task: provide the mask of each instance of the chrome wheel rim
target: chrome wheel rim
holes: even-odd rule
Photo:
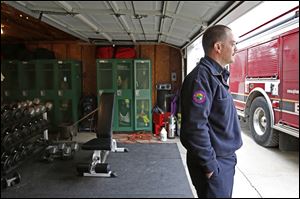
[[[265,112],[261,107],[259,107],[255,110],[253,118],[253,124],[255,132],[260,136],[263,136],[261,135],[265,134],[267,127],[267,120]]]

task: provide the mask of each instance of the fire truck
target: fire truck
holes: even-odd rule
[[[239,117],[244,119],[249,126],[252,137],[259,145],[266,147],[273,147],[278,146],[280,134],[284,133],[295,137],[299,139],[299,7],[297,7],[271,20],[240,37],[241,39],[237,44],[238,51],[235,57],[235,62],[229,66],[230,74],[229,85],[230,83],[230,91],[234,101]]]

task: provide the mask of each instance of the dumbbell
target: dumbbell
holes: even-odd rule
[[[71,146],[71,150],[74,151],[78,151],[79,150],[79,146],[78,143],[72,143]]]
[[[27,105],[28,104],[24,101],[20,101],[22,102],[18,102],[18,106],[21,107],[26,107]]]
[[[17,108],[18,107],[18,103],[17,102],[13,102],[9,104],[10,109]]]
[[[22,144],[20,144],[18,148],[18,150],[20,153],[20,159],[25,159],[28,154],[27,153],[26,146]]]
[[[35,111],[34,107],[28,107],[30,106],[26,107],[25,112],[24,110],[24,115],[29,118],[31,118],[35,116]]]
[[[34,134],[39,133],[40,133],[42,129],[42,125],[39,121],[39,119],[32,121],[32,124],[35,128],[35,132],[33,132]]]
[[[22,138],[22,133],[19,128],[20,127],[15,127],[13,130],[12,134],[13,138],[13,141],[16,142],[20,141]]]
[[[1,114],[6,108],[7,110],[8,105],[9,104],[4,103],[6,104],[2,104],[1,107]]]
[[[59,151],[65,150],[64,149],[66,146],[66,144],[64,143],[59,143],[57,147]]]
[[[26,100],[25,102],[27,106],[33,106],[33,101],[29,100]]]
[[[1,108],[1,123],[5,123],[4,124],[10,121],[8,120],[11,120],[12,116],[12,112],[9,106],[10,105],[6,105],[2,107]]]
[[[17,121],[21,119],[23,115],[22,112],[21,108],[19,107],[13,107],[12,112],[13,119],[17,120]]]
[[[6,134],[11,132],[11,128],[9,127],[3,127],[5,128],[1,128],[1,141]]]
[[[40,104],[35,106],[35,109],[36,115],[39,115],[51,110],[53,106],[53,104],[49,102],[48,102],[44,105]]]
[[[5,188],[13,186],[16,184],[20,183],[21,179],[21,175],[17,172],[16,171],[13,175],[13,177],[8,179],[7,178],[3,178],[3,181],[1,178],[1,185],[2,187],[2,183],[4,188]]]
[[[5,160],[3,159],[7,159],[5,158],[9,156],[7,152],[6,153],[5,151],[1,153],[1,162]]]
[[[69,159],[73,158],[74,154],[74,150],[73,152],[70,146],[68,146],[64,147],[64,149],[62,150],[62,154],[61,158],[64,159]]]
[[[18,119],[20,116],[20,111],[18,107],[18,103],[11,103],[9,106],[9,108],[12,112],[12,119],[15,118],[13,119]]]
[[[58,147],[56,146],[48,146],[45,150],[42,156],[42,161],[51,162],[53,162],[54,158],[54,157],[58,151]]]
[[[10,154],[4,153],[1,155],[1,172],[3,171],[7,171],[8,169],[12,167],[13,163],[13,159],[12,156],[8,155]]]
[[[35,105],[33,106],[34,110],[34,116],[37,116],[41,114],[41,109],[40,105]]]
[[[40,109],[40,114],[42,114],[46,112],[47,110],[46,106],[44,105],[38,105],[38,106]]]
[[[58,147],[56,146],[52,146],[46,150],[51,154],[56,154],[58,151]]]
[[[40,105],[36,104],[31,101],[27,100],[28,101],[24,102],[19,103],[19,104],[21,111],[25,117],[30,117],[30,118],[40,114]]]
[[[46,140],[42,137],[37,138],[34,142],[34,146],[42,146],[46,144]]]
[[[22,157],[21,156],[21,152],[17,151],[19,150],[14,150],[14,152],[12,154],[12,165],[17,165],[15,164],[19,163]]]
[[[23,149],[21,153],[21,156],[27,156],[31,154],[31,152],[30,154],[32,146],[28,144],[24,144],[24,149],[22,146]]]
[[[30,134],[32,135],[36,133],[37,129],[34,123],[30,122],[29,121],[28,126],[30,130]]]
[[[24,118],[25,117],[25,113],[26,107],[24,107],[20,105],[19,104],[19,109],[22,117]]]
[[[33,104],[39,105],[41,101],[40,100],[39,98],[34,98],[32,102],[33,102]]]
[[[31,132],[30,133],[30,129],[26,124],[22,124],[20,127],[21,136],[24,138],[28,137],[29,136]]]
[[[52,110],[53,106],[53,103],[49,102],[46,102],[45,106],[47,111],[48,111]]]
[[[72,159],[74,156],[75,152],[79,150],[79,147],[78,143],[71,143],[73,144],[64,147],[62,151],[62,158],[65,159]]]
[[[14,141],[13,134],[8,132],[6,132],[2,140],[1,141],[1,146],[2,146],[7,149],[8,148],[9,148],[13,145]]]

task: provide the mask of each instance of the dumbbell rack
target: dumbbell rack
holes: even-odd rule
[[[7,104],[1,105],[1,181],[14,171],[27,160],[31,158],[39,152],[40,152],[47,146],[48,136],[49,121],[47,119],[47,112],[50,111],[44,107],[46,106],[39,104],[29,104],[22,106],[18,103]]]

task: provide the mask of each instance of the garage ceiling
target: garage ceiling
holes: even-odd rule
[[[176,47],[181,48],[187,44],[207,27],[212,24],[214,24],[220,19],[225,16],[241,4],[241,2],[233,1],[3,1],[7,4],[33,17],[38,20],[45,22],[73,36],[98,45],[106,45],[110,44],[123,45],[128,45],[140,43],[165,43]]]
[[[15,43],[27,41],[53,41],[62,40],[66,41],[77,40],[79,39],[63,31],[53,27],[44,22],[30,16],[10,6],[5,3],[1,3],[1,28],[4,34],[1,34],[1,43]]]

